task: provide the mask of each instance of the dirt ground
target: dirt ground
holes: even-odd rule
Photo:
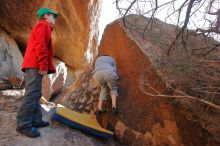
[[[18,95],[22,92],[16,91],[8,91],[6,92],[1,92],[0,97],[0,145],[3,146],[31,146],[29,145],[36,146],[90,146],[113,146],[115,145],[113,141],[114,140],[103,140],[99,138],[83,133],[74,129],[72,129],[55,121],[51,121],[50,126],[45,128],[40,128],[39,130],[41,133],[41,137],[32,139],[25,136],[16,132],[16,114],[21,103],[21,95]],[[43,113],[44,115],[44,119],[49,120],[51,116],[49,112],[44,111]],[[15,94],[13,95],[10,94]]]

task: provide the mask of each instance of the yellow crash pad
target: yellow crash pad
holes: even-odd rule
[[[58,104],[56,108],[56,112],[54,116],[53,117],[54,119],[59,121],[72,127],[79,129],[88,133],[96,135],[101,137],[108,138],[112,138],[114,133],[101,127],[100,125],[94,116],[87,114],[79,113],[74,111],[67,108],[62,105]]]

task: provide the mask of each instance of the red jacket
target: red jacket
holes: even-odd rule
[[[53,53],[52,46],[51,33],[53,30],[53,29],[47,21],[41,20],[34,26],[34,27],[29,38],[25,54],[22,66],[22,71],[24,71],[25,73],[26,68],[39,68],[39,69],[44,71],[48,71],[48,74],[57,72],[56,71],[52,60],[53,58]]]

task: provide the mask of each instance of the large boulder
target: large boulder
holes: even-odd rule
[[[186,115],[191,113],[180,108],[167,103],[169,103],[171,98],[167,98],[158,96],[152,96],[144,93],[150,93],[154,95],[163,94],[171,94],[167,88],[159,75],[158,70],[155,66],[162,58],[166,52],[170,38],[174,36],[175,26],[167,24],[155,19],[149,24],[154,26],[147,29],[143,39],[143,31],[149,21],[147,18],[135,15],[131,15],[126,18],[128,29],[123,25],[121,21],[116,21],[108,26],[107,26],[99,47],[99,55],[108,54],[116,59],[120,79],[119,84],[119,93],[118,104],[121,111],[121,115],[117,117],[118,116],[109,115],[108,119],[111,124],[115,128],[118,139],[124,143],[128,144],[147,145],[218,145],[218,135],[212,131],[206,132],[206,127],[202,127],[199,123],[198,126],[188,119]],[[204,43],[202,37],[188,37],[191,47],[207,46],[209,45]],[[164,64],[163,68],[167,68],[166,64]],[[200,133],[200,136],[196,135],[196,133]],[[210,134],[214,134],[214,139]],[[189,136],[191,132],[193,137]],[[179,49],[181,48],[179,44]]]
[[[4,30],[0,29],[0,78],[3,77],[9,77],[14,76],[19,77],[23,77],[23,74],[21,70],[21,66],[23,59],[21,52],[20,52],[16,43],[14,39],[9,36]]]
[[[166,43],[169,39],[167,35],[175,31],[175,27],[173,25],[169,25],[157,20],[153,21],[158,25],[147,31],[148,36],[143,40],[141,31],[132,32],[128,29],[124,27],[121,21],[116,21],[108,25],[105,30],[104,34],[99,47],[99,54],[101,55],[108,54],[116,59],[119,77],[118,85],[119,89],[118,106],[120,110],[120,115],[114,115],[109,111],[111,108],[111,101],[109,96],[106,105],[108,110],[107,115],[108,124],[114,128],[117,139],[125,145],[173,145],[177,146],[184,145],[218,145],[217,139],[213,138],[211,134],[205,130],[206,129],[199,124],[194,124],[188,116],[191,116],[190,112],[170,104],[171,101],[164,97],[155,96],[151,96],[147,93],[157,94],[158,91],[162,94],[171,94],[160,77],[155,67],[155,63],[158,61],[165,51]],[[87,70],[71,88],[75,90],[66,89],[67,94],[63,96],[57,101],[77,111],[94,114],[97,106],[99,91],[91,77],[91,70]],[[145,17],[133,16],[128,18],[134,23],[145,26],[142,22],[148,23]],[[151,88],[147,85],[151,83]],[[135,24],[131,26],[134,28]],[[201,42],[199,45],[203,45]]]
[[[61,61],[57,59],[54,59],[54,63],[56,68],[56,72],[55,74],[51,74],[43,77],[42,88],[42,96],[49,101],[52,95],[56,95],[60,93],[61,93],[62,90],[65,84],[67,76],[67,68],[65,64]]]
[[[118,106],[120,109],[120,115],[116,116],[112,114],[108,114],[108,121],[111,126],[114,127],[116,136],[118,140],[127,145],[160,145],[164,144],[171,145],[182,145],[181,139],[173,111],[172,107],[164,103],[162,99],[158,98],[151,98],[143,93],[139,87],[139,78],[144,72],[146,68],[152,67],[151,63],[148,58],[140,49],[135,42],[131,40],[123,30],[118,22],[114,22],[114,23],[106,27],[99,49],[99,54],[108,54],[115,58],[117,65],[120,80],[118,84],[119,88]],[[81,79],[80,87],[75,90],[70,97],[72,105],[70,107],[81,112],[87,112],[94,113],[97,105],[99,90],[93,85],[94,83],[88,71]],[[157,76],[153,68],[147,75],[151,76],[151,80],[157,80]],[[159,82],[156,86],[158,90],[163,91],[165,87]],[[109,99],[106,106],[110,109],[111,107],[111,101]]]

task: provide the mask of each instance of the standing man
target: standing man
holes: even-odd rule
[[[105,108],[104,110],[102,106],[103,102],[103,101],[107,99],[107,91],[109,87],[112,101],[112,112],[116,114],[118,114],[119,111],[116,105],[116,99],[118,95],[117,90],[116,82],[118,78],[116,71],[116,64],[115,60],[111,57],[107,55],[103,55],[103,56],[98,57],[95,62],[95,68],[93,72],[92,71],[93,77],[97,83],[101,88],[99,99],[98,108],[98,112],[100,113],[105,112]]]
[[[25,90],[25,94],[22,100],[22,104],[17,115],[17,132],[21,133],[29,137],[40,137],[40,132],[35,128],[45,127],[49,125],[49,123],[42,120],[42,114],[40,108],[40,99],[42,95],[41,91],[42,89],[42,80],[43,76],[48,74],[55,73],[56,71],[52,61],[53,57],[52,43],[51,38],[51,34],[55,25],[55,21],[58,15],[58,14],[51,10],[47,8],[40,8],[37,12],[38,18],[39,16],[39,21],[33,28],[30,35],[27,46],[22,66],[22,70],[26,73],[25,77],[26,85]]]

